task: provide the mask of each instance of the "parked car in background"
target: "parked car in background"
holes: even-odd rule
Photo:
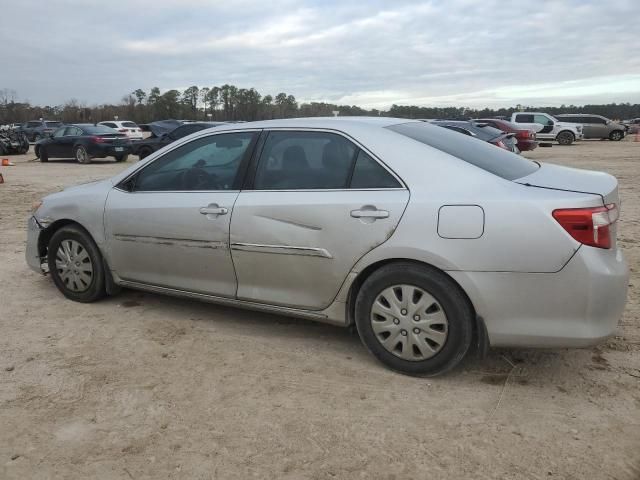
[[[175,120],[166,120],[147,124],[146,126],[152,133],[150,136],[143,140],[134,143],[132,153],[143,159],[152,153],[169,144],[192,133],[205,129],[214,127],[225,124],[222,122],[191,122],[185,123]]]
[[[424,122],[395,118],[341,118],[288,119],[221,126],[187,137],[111,178],[53,193],[37,203],[27,226],[26,263],[37,272],[48,271],[60,292],[72,301],[93,302],[124,287],[300,317],[342,326],[355,325],[365,347],[389,368],[412,375],[435,375],[452,369],[472,347],[580,347],[600,343],[615,332],[627,298],[628,268],[616,238],[619,199],[617,180],[609,174],[532,161],[467,136]]]
[[[61,126],[64,124],[60,121],[38,120],[33,121],[29,121],[21,125],[21,129],[26,135],[30,142],[36,142],[52,133]]]
[[[108,127],[112,128],[121,133],[123,133],[132,140],[139,140],[143,139],[143,132],[136,123],[129,121],[112,121],[104,121],[97,124],[104,125]]]
[[[487,119],[479,119],[476,121],[485,123],[506,133],[514,133],[517,141],[517,148],[521,151],[530,151],[535,149],[538,145],[536,138],[536,131],[532,128],[526,128],[503,119],[493,118]]]
[[[115,131],[111,128],[103,125],[85,124],[76,124],[61,127],[48,137],[37,142],[35,146],[35,153],[41,162],[46,162],[51,158],[74,158],[80,163],[90,163],[92,158],[114,157],[117,162],[126,161],[131,149],[131,143],[127,135]]]
[[[512,114],[511,122],[529,128],[536,129],[537,140],[555,140],[561,145],[571,145],[574,141],[583,139],[582,125],[568,122],[562,122],[550,115],[542,112],[516,112]]]
[[[514,133],[505,132],[492,126],[485,122],[477,121],[436,120],[433,120],[428,123],[436,125],[470,136],[474,137],[504,149],[516,153],[520,153],[517,147]]]
[[[562,122],[567,122],[579,124],[583,125],[583,135],[585,139],[608,139],[614,141],[622,140],[626,134],[627,128],[620,123],[614,122],[607,118],[599,115],[587,114],[560,114],[555,117]]]
[[[640,130],[640,118],[633,118],[635,119],[631,119],[623,121],[623,123],[627,128],[627,133],[631,134],[635,134],[639,132]]]

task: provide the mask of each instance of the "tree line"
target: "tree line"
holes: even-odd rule
[[[190,86],[183,91],[173,89],[163,92],[156,86],[148,91],[137,89],[123,97],[120,103],[89,106],[73,99],[61,105],[49,106],[39,106],[17,100],[15,91],[0,88],[0,124],[19,123],[40,118],[62,121],[68,123],[91,122],[118,119],[146,123],[156,120],[173,119],[224,121],[250,121],[268,119],[317,116],[331,116],[337,111],[342,116],[362,115],[413,118],[467,119],[509,115],[518,110],[543,111],[551,114],[568,113],[586,113],[599,114],[612,119],[623,119],[640,117],[640,104],[620,103],[597,105],[563,105],[559,107],[523,106],[495,109],[486,108],[406,106],[393,105],[387,110],[366,109],[353,105],[340,105],[322,102],[299,103],[293,95],[282,92],[275,95],[262,95],[254,88],[239,88],[233,85],[226,84],[221,86],[207,87]]]

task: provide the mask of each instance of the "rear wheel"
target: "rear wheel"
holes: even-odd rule
[[[362,341],[369,351],[386,366],[403,374],[431,376],[441,374],[455,367],[462,359],[470,347],[472,335],[473,313],[470,304],[458,286],[451,278],[434,268],[410,263],[396,263],[381,268],[372,274],[363,284],[356,299],[355,310],[356,325]]]
[[[36,142],[37,142],[42,139],[42,136],[40,134],[36,133],[33,138],[33,141]]]
[[[556,138],[557,142],[561,145],[570,145],[574,142],[575,138],[573,133],[569,131],[563,131],[558,134]]]
[[[48,162],[48,155],[45,148],[41,146],[36,146],[36,156],[38,156],[41,162]]]
[[[87,232],[76,226],[65,226],[56,231],[53,235],[48,245],[48,266],[55,284],[65,297],[75,301],[86,303],[95,301],[106,295],[105,286],[104,269],[101,255],[96,245]]]
[[[82,146],[77,146],[75,150],[75,157],[78,162],[84,164],[86,164],[90,162],[90,157],[88,153],[84,147]]]
[[[609,139],[612,141],[620,141],[624,137],[624,133],[623,132],[619,130],[614,130],[616,131],[611,132],[609,136]]]

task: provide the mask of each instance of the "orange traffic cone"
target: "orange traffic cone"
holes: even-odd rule
[[[1,165],[4,166],[11,166],[15,165],[14,163],[10,162],[11,161],[7,158],[3,158],[2,161]]]

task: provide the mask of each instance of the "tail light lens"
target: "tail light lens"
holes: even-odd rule
[[[611,249],[611,226],[618,220],[618,210],[616,204],[609,204],[603,207],[568,209],[562,209],[554,210],[552,214],[555,220],[576,240],[582,244],[599,248],[607,249]]]
[[[105,139],[102,137],[96,136],[92,136],[91,139],[92,142],[95,143],[105,143]]]
[[[510,150],[509,149],[505,143],[501,140],[500,140],[496,142],[495,145],[506,150]]]
[[[125,129],[119,129],[118,132],[126,132],[129,130]]]

